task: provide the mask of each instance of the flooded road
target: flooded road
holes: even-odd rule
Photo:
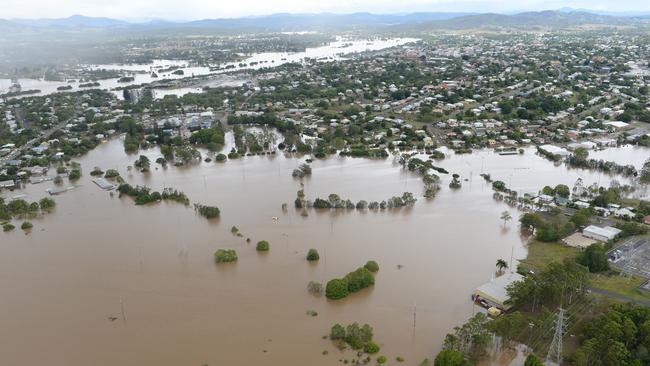
[[[450,157],[436,164],[467,179],[458,192],[447,189],[451,176],[442,177],[442,189],[433,201],[423,199],[421,179],[393,164],[392,159],[376,160],[334,157],[313,162],[313,176],[304,180],[306,196],[311,199],[334,193],[353,200],[382,200],[409,190],[419,198],[414,208],[375,212],[310,210],[306,218],[292,208],[300,184],[290,174],[305,158],[280,155],[248,157],[224,163],[204,162],[191,167],[158,169],[146,174],[126,171],[138,155],[125,155],[120,139],[114,139],[79,159],[85,172],[77,188],[56,197],[56,212],[34,220],[34,230],[26,236],[21,230],[0,234],[0,352],[7,365],[217,365],[286,364],[335,365],[342,358],[351,358],[351,352],[342,353],[323,337],[334,323],[368,323],[374,327],[375,339],[390,360],[401,355],[410,366],[436,354],[446,334],[473,314],[470,292],[493,276],[496,259],[524,258],[527,252],[515,219],[504,227],[499,214],[507,209],[517,218],[515,210],[493,200],[491,187],[478,176],[483,170],[519,191],[538,191],[543,185],[573,184],[577,178],[606,185],[611,178],[599,173],[556,166],[527,149],[523,156],[500,156],[489,151]],[[93,184],[88,173],[95,167],[118,169],[127,182],[159,189],[170,186],[186,193],[192,202],[220,206],[221,219],[211,222],[195,214],[193,209],[171,202],[136,207],[130,198],[112,198]],[[335,302],[306,292],[306,283],[340,277],[371,259],[380,265],[375,286]],[[215,265],[212,253],[219,247],[236,249],[240,260],[235,264]],[[52,182],[33,185],[5,196],[26,193],[30,201],[42,198]],[[254,242],[267,239],[272,247],[268,254],[257,254]],[[317,264],[305,261],[308,248],[317,248],[322,257]],[[161,154],[155,149],[142,152],[153,161]],[[231,226],[237,226],[245,237],[239,239],[230,233]],[[307,309],[319,312],[317,317],[306,316]],[[289,203],[288,212],[282,213],[281,203]]]

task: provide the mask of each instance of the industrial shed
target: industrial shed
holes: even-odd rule
[[[514,272],[510,272],[494,279],[478,287],[472,295],[472,300],[479,302],[483,301],[487,303],[487,307],[495,307],[502,310],[508,310],[511,306],[505,302],[510,299],[507,293],[507,288],[514,283],[523,280],[524,277]]]
[[[610,226],[604,227],[599,227],[594,225],[590,225],[584,229],[582,233],[585,237],[593,239],[604,242],[614,239],[614,238],[622,231],[618,229]]]

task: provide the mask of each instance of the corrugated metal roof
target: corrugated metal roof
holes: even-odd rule
[[[515,272],[510,272],[494,279],[491,281],[482,285],[477,288],[475,294],[493,301],[502,306],[509,298],[507,293],[507,289],[512,283],[523,280],[524,277]]]

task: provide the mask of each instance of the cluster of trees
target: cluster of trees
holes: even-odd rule
[[[546,195],[553,196],[557,195],[561,197],[567,198],[570,196],[571,192],[570,188],[566,185],[562,184],[559,184],[554,187],[546,186],[542,189],[542,193]]]
[[[173,158],[176,164],[177,165],[181,165],[189,163],[193,161],[200,161],[201,155],[199,151],[193,147],[189,145],[182,145],[174,147],[173,152]]]
[[[567,164],[574,166],[619,174],[625,176],[637,176],[639,171],[632,165],[621,165],[614,162],[594,159],[588,159],[588,149],[581,147],[579,147],[570,155],[566,157]]]
[[[195,211],[199,213],[202,216],[208,218],[206,219],[211,219],[216,218],[220,216],[220,211],[218,207],[214,206],[209,206],[196,203],[194,205]]]
[[[545,242],[555,242],[572,233],[575,229],[575,224],[571,221],[566,221],[558,215],[553,217],[545,218],[538,213],[534,212],[532,213],[526,213],[520,217],[520,222],[523,227],[533,229],[537,240]]]
[[[14,218],[31,218],[36,216],[40,211],[44,213],[51,211],[55,207],[56,203],[53,199],[46,197],[36,202],[32,202],[30,203],[22,199],[16,199],[6,202],[4,198],[0,197],[0,220],[2,221]]]
[[[389,155],[386,149],[380,148],[371,148],[365,145],[360,144],[356,144],[349,147],[348,149],[342,150],[339,153],[340,156],[362,157],[371,158],[387,158]]]
[[[360,210],[369,209],[374,210],[383,209],[390,209],[413,206],[417,200],[411,192],[404,192],[402,196],[395,196],[381,202],[373,201],[369,203],[365,200],[361,200],[355,204],[349,199],[343,200],[336,194],[330,194],[327,199],[317,198],[312,202],[304,199],[304,192],[301,188],[298,193],[295,203],[295,208],[311,208],[311,207],[319,209],[356,209]]]
[[[335,324],[331,329],[329,337],[332,341],[339,342],[340,345],[346,344],[355,350],[363,350],[365,353],[372,354],[379,352],[380,348],[373,340],[373,328],[367,324],[361,325],[354,323],[345,327],[339,324]]]
[[[639,178],[641,182],[645,184],[649,184],[650,182],[650,158],[648,158],[644,163],[643,168],[642,166],[641,172]]]
[[[648,232],[648,228],[646,225],[633,222],[627,222],[623,223],[620,223],[615,226],[622,231],[618,236],[620,238],[624,238],[637,235],[643,235]]]
[[[116,178],[120,176],[119,172],[117,170],[113,169],[106,169],[108,170],[104,173],[104,177],[110,179]]]
[[[221,263],[234,262],[238,259],[236,251],[232,249],[218,249],[215,253],[214,255],[216,263]]]
[[[457,174],[453,174],[452,176],[452,180],[449,185],[450,188],[453,189],[460,189],[461,187],[460,176]]]
[[[127,183],[123,183],[118,186],[118,191],[122,194],[128,195],[134,199],[136,205],[142,205],[163,200],[168,200],[181,203],[185,205],[189,205],[189,200],[183,192],[170,188],[164,188],[162,194],[156,190],[152,192],[150,188],[145,186],[138,186],[134,187]]]
[[[312,169],[310,165],[308,164],[301,164],[299,167],[293,170],[292,175],[294,177],[302,178],[304,177],[312,174]]]
[[[486,354],[486,348],[492,343],[492,336],[491,331],[488,325],[490,321],[488,317],[483,313],[477,313],[464,324],[454,328],[454,332],[446,335],[443,346],[443,349],[438,355],[434,361],[434,366],[467,366],[475,364]]]
[[[614,304],[602,315],[589,322],[585,328],[580,340],[580,346],[573,356],[573,362],[578,366],[607,366],[644,365],[650,363],[650,322],[650,308],[628,304]]]
[[[513,283],[507,290],[510,299],[510,303],[519,308],[527,308],[533,310],[541,305],[545,305],[549,308],[554,308],[563,301],[569,303],[579,298],[584,295],[587,289],[588,281],[588,268],[578,263],[572,259],[568,259],[562,263],[552,262],[541,271],[529,274],[521,281]]]
[[[538,154],[539,154],[548,159],[554,162],[558,162],[562,160],[562,155],[558,154],[554,154],[550,152],[539,147],[537,149]]]
[[[355,292],[367,287],[374,285],[375,281],[373,273],[379,270],[377,263],[373,261],[369,261],[365,266],[359,268],[354,271],[347,274],[344,278],[332,279],[327,283],[325,292],[327,297],[334,300],[341,299],[347,296],[351,293]]]
[[[606,249],[604,245],[599,243],[594,243],[588,247],[576,258],[577,262],[584,266],[588,268],[590,272],[594,273],[607,271],[610,269],[608,259],[606,255]]]
[[[449,174],[444,168],[436,167],[431,160],[425,161],[416,157],[413,157],[414,154],[403,154],[398,156],[397,156],[395,161],[410,171],[418,173],[421,177],[425,189],[424,196],[429,199],[434,197],[439,190],[439,176],[431,172],[432,170],[442,174]],[[430,158],[435,159],[434,154]]]
[[[138,159],[134,162],[134,166],[140,169],[141,172],[148,172],[150,167],[150,160],[147,156],[141,155],[140,155]]]

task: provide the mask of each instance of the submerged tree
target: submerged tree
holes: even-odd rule
[[[500,219],[504,221],[504,228],[508,221],[512,219],[512,218],[511,214],[507,211],[503,211],[501,214]]]

